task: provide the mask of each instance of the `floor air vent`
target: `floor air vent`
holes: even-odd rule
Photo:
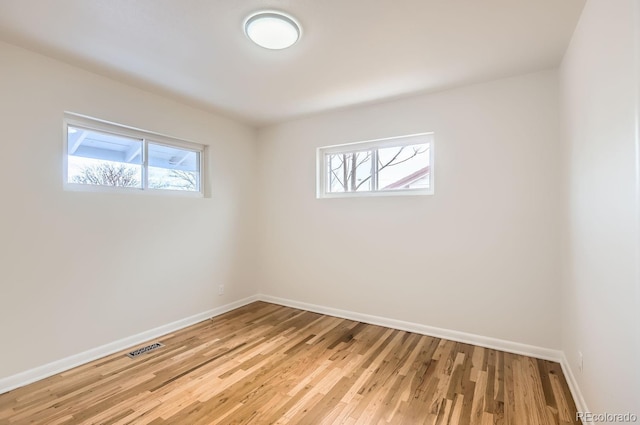
[[[135,358],[141,355],[152,351],[162,347],[165,346],[162,344],[157,342],[150,345],[143,347],[140,348],[128,353],[127,356],[131,358]]]

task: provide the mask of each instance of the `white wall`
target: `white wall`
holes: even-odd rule
[[[268,295],[551,348],[559,348],[560,222],[559,114],[557,72],[549,71],[376,105],[328,113],[262,129],[259,134],[261,173],[261,291]],[[315,156],[317,147],[429,131],[435,132],[435,196],[385,198],[315,199]]]
[[[0,378],[74,354],[255,294],[256,290],[251,264],[255,259],[251,239],[255,230],[254,171],[256,162],[255,131],[227,119],[200,111],[0,42],[0,121],[2,130],[0,180],[0,333],[2,340],[0,354]],[[62,190],[62,122],[64,110],[76,112],[209,145],[213,197],[204,199],[128,194],[66,192]],[[226,295],[217,296],[217,285],[226,284]]]
[[[589,408],[594,412],[621,413],[631,411],[640,415],[640,288],[638,269],[640,259],[638,223],[640,212],[638,205],[638,110],[640,69],[638,63],[640,32],[640,4],[635,0],[588,0],[561,68],[561,79],[568,193],[566,256],[563,298],[563,348]],[[580,373],[578,365],[578,351],[582,351],[584,358],[584,371]]]

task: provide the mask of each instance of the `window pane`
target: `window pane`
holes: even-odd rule
[[[148,143],[148,174],[149,188],[156,189],[195,191],[200,191],[200,152],[158,144]]]
[[[429,189],[430,175],[430,159],[429,144],[418,144],[406,146],[385,148],[378,149],[378,160],[377,164],[378,174],[378,190],[422,189]]]
[[[109,186],[142,188],[142,140],[130,138],[97,131],[68,126],[68,165],[67,174],[69,183]]]
[[[364,151],[363,152],[332,154],[326,155],[327,173],[327,192],[331,193],[352,192],[357,191],[359,192],[371,190],[371,151]]]
[[[322,166],[317,175],[322,179],[317,186],[317,197],[320,198],[334,194],[339,197],[348,196],[432,195],[434,190],[433,179],[433,133],[423,133],[347,144],[322,147],[317,150]]]

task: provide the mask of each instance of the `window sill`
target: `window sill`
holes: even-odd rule
[[[406,196],[417,196],[434,195],[434,191],[430,189],[418,190],[414,189],[412,190],[401,190],[387,191],[365,192],[330,193],[328,194],[317,194],[315,198],[319,199],[351,198],[387,197]]]
[[[63,188],[65,191],[74,192],[110,193],[115,194],[124,194],[128,195],[133,194],[137,195],[162,196],[193,198],[205,198],[204,194],[201,192],[175,190],[163,189],[144,189],[138,188],[116,187],[94,185],[90,185],[70,183],[64,183]]]

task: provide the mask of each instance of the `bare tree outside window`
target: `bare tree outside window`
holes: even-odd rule
[[[416,145],[374,149],[360,152],[335,153],[327,155],[327,162],[329,174],[329,187],[331,192],[349,192],[379,190],[384,190],[388,184],[393,185],[396,181],[384,182],[380,181],[380,176],[392,175],[389,171],[393,168],[419,157],[425,159],[428,154],[429,144]],[[406,176],[401,171],[398,175],[398,180]],[[382,170],[388,170],[384,174]],[[371,163],[375,162],[374,168]]]
[[[176,183],[175,185],[180,187],[184,190],[197,190],[197,177],[195,172],[178,170],[172,170],[169,177],[173,178]]]
[[[98,185],[120,187],[140,187],[139,172],[138,168],[110,162],[101,162],[103,163],[92,165],[87,165],[81,168],[78,173],[72,177],[72,183]]]
[[[189,171],[150,167],[149,187],[153,189],[184,190],[182,191],[198,191],[198,179],[197,172]]]

